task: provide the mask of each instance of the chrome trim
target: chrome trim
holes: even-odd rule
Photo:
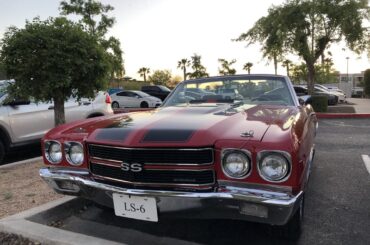
[[[134,150],[132,151],[139,150],[143,150],[141,151],[149,150],[164,151],[168,150],[183,151],[202,151],[209,150],[213,153],[211,155],[212,157],[212,161],[208,163],[203,163],[199,164],[193,163],[171,163],[161,164],[163,165],[184,166],[200,166],[212,165],[214,162],[214,149],[209,147],[205,148],[134,148],[122,147],[106,145],[102,145],[90,143],[87,143],[88,146],[92,145],[93,146],[108,148],[122,149],[125,150]],[[160,165],[159,163],[155,163],[145,162],[145,164],[152,165]],[[104,159],[100,158],[100,159],[110,161],[116,161],[118,160],[108,159]],[[91,156],[90,152],[88,156]],[[89,151],[89,146],[88,149]]]
[[[212,168],[198,169],[188,168],[190,169],[182,168],[171,169],[169,168],[150,168],[146,169],[145,166],[147,164],[143,164],[145,171],[181,171],[193,171],[197,172],[202,171],[206,171],[215,170]],[[92,160],[90,160],[90,163],[92,163],[100,165],[108,166],[112,167],[121,168],[121,165],[116,165],[108,163],[103,162],[99,162]],[[164,166],[162,165],[157,165],[160,166]],[[123,162],[119,162],[120,164]]]
[[[213,187],[213,186],[215,182],[211,183],[201,184],[184,184],[178,183],[180,184],[170,183],[163,183],[143,182],[134,182],[123,180],[112,178],[104,176],[98,175],[92,173],[93,178],[94,177],[97,177],[103,180],[107,180],[119,182],[132,185],[135,186],[147,186],[149,185],[155,187],[202,187],[209,186],[210,188]]]
[[[92,180],[82,176],[77,176],[62,174],[59,169],[52,169],[45,167],[39,170],[40,176],[45,180],[73,181],[83,185],[114,192],[132,194],[132,195],[149,196],[183,197],[192,198],[214,198],[237,199],[246,201],[248,200],[252,200],[256,201],[258,199],[263,203],[274,204],[284,206],[289,206],[293,204],[299,196],[303,194],[302,190],[296,195],[291,195],[291,194],[275,192],[249,188],[249,189],[244,188],[228,187],[227,186],[228,192],[211,192],[207,193],[191,192],[173,191],[153,190],[131,189],[124,188],[98,183]],[[242,196],[248,194],[252,195],[250,197]],[[78,175],[78,171],[76,171],[76,175]]]
[[[178,210],[180,215],[184,214],[189,218],[199,218],[199,211],[205,210],[203,218],[210,219],[234,219],[266,223],[274,225],[282,225],[286,224],[299,208],[304,192],[300,191],[296,194],[291,193],[260,189],[258,188],[243,188],[230,186],[226,186],[221,189],[202,189],[206,192],[192,192],[184,190],[176,190],[171,191],[159,190],[134,189],[119,187],[94,181],[91,176],[79,175],[79,172],[67,174],[60,171],[64,168],[50,168],[46,167],[39,170],[40,176],[57,192],[63,194],[78,196],[92,200],[102,205],[113,208],[112,197],[113,193],[155,198],[157,202],[159,213],[165,213],[169,212],[174,215]],[[268,216],[264,217],[254,214],[246,214],[240,211],[244,205],[256,205],[261,206],[268,211]],[[61,188],[59,184],[64,182],[69,182],[79,187],[72,190]]]
[[[230,187],[246,188],[251,189],[257,189],[269,191],[276,191],[286,193],[292,193],[292,187],[290,186],[286,186],[267,184],[262,184],[248,183],[237,181],[222,180],[218,180],[219,187],[229,186]]]
[[[54,164],[52,165],[56,165],[62,162],[63,158],[63,150],[62,145],[59,141],[53,140],[48,140],[44,141],[44,153],[45,157],[49,163]],[[62,156],[60,160],[60,161],[55,162],[53,161],[52,160],[49,154],[49,150],[50,146],[52,143],[55,143],[60,145],[60,149],[61,149]]]
[[[273,150],[264,150],[257,153],[257,169],[260,177],[265,180],[272,183],[280,183],[284,182],[289,179],[290,176],[292,172],[292,162],[290,153],[286,152],[287,151]],[[282,155],[288,161],[289,167],[289,171],[285,177],[280,180],[274,181],[264,177],[261,173],[260,167],[261,161],[265,156],[266,154],[270,154],[272,153],[276,153]]]
[[[221,150],[221,168],[224,174],[228,177],[234,179],[245,179],[251,175],[253,166],[252,161],[251,152],[245,149],[235,148],[225,148]],[[241,152],[246,155],[249,160],[249,169],[245,176],[238,177],[233,177],[228,174],[224,169],[223,163],[225,155],[233,151]]]
[[[113,162],[121,164],[123,161],[115,160],[111,159],[107,159],[96,157],[91,157],[90,155],[90,161],[96,160],[100,160]]]
[[[90,163],[92,163],[100,165],[108,166],[117,168],[121,168],[121,165],[117,165],[106,163],[98,162],[91,160],[90,159]],[[122,164],[122,162],[119,163]]]
[[[80,166],[84,163],[86,156],[85,157],[84,147],[82,143],[81,142],[73,141],[65,141],[64,144],[64,156],[66,160],[70,165],[75,166]],[[82,149],[83,154],[83,158],[81,163],[77,164],[72,161],[70,157],[70,148],[71,148],[73,144],[79,145]]]
[[[89,170],[92,176],[102,178],[100,179],[105,179],[124,183],[134,185],[148,186],[149,185],[168,186],[173,187],[190,186],[194,187],[205,186],[213,186],[216,182],[215,171],[211,169],[198,170],[194,170],[194,171],[198,172],[205,171],[212,171],[213,178],[213,182],[208,183],[204,184],[191,184],[171,183],[163,183],[143,182],[134,182],[125,180],[117,179],[105,176],[99,175],[96,174],[91,171],[91,166],[89,163]],[[174,171],[172,172],[181,171],[191,171],[193,170],[182,169],[173,169],[175,170],[167,169],[160,169],[154,170],[153,168],[153,171]],[[109,166],[119,168],[122,166],[112,166],[114,165],[95,163],[94,161],[95,164]],[[152,169],[145,169],[145,171],[152,171]]]

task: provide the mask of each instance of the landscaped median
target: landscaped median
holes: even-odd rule
[[[40,177],[38,171],[43,164],[41,159],[34,161],[24,161],[26,163],[5,165],[0,167],[0,219],[40,205],[62,197],[62,195],[57,194],[47,186],[47,185]],[[21,236],[4,232],[0,232],[0,244],[7,244],[11,245],[24,244],[35,245],[40,243],[36,241],[32,241]]]
[[[37,161],[30,161],[26,163],[17,165],[12,164],[9,166],[5,165],[0,168],[0,219],[40,205],[62,197],[62,195],[57,194],[50,188],[47,185],[39,176],[39,170],[43,165],[42,160],[40,159]]]

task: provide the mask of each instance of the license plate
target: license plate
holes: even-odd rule
[[[147,197],[136,196],[113,193],[113,199],[115,214],[119,216],[141,220],[151,221],[154,222],[158,222],[158,218],[156,202],[155,198]]]

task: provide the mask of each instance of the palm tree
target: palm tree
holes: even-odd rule
[[[141,68],[140,68],[138,72],[140,75],[140,76],[144,78],[144,82],[146,82],[146,75],[150,73],[150,68],[143,67]]]
[[[220,75],[232,75],[236,74],[236,70],[233,68],[230,67],[235,63],[236,63],[236,59],[230,60],[232,61],[228,61],[225,59],[221,59],[221,58],[217,60],[221,63],[221,68],[219,68],[219,71]]]
[[[290,76],[289,72],[290,74],[290,66],[292,63],[288,58],[286,61],[285,59],[282,63],[282,66],[285,67],[286,67],[287,76],[289,77]]]
[[[191,78],[198,78],[207,77],[210,75],[206,72],[206,68],[201,64],[201,56],[196,54],[195,53],[192,57],[191,55],[191,66],[193,70],[193,72],[188,74],[190,77]]]
[[[249,62],[248,61],[245,65],[244,63],[243,70],[245,70],[249,73],[247,74],[250,74],[251,68],[253,65],[253,63]]]
[[[187,73],[186,72],[186,68],[190,66],[191,64],[190,60],[189,60],[185,58],[181,59],[179,62],[178,60],[178,64],[177,68],[179,68],[183,70],[184,81],[185,80],[186,80]]]

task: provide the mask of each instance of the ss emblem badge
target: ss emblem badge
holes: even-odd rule
[[[121,170],[125,171],[126,172],[130,171],[133,172],[141,172],[143,169],[143,165],[139,163],[129,163],[123,162],[121,165]]]

